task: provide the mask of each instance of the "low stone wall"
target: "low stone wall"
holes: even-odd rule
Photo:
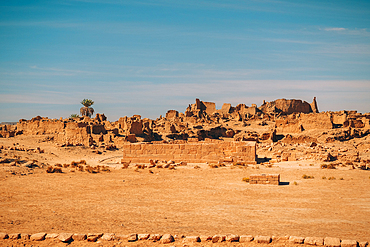
[[[254,174],[250,175],[249,183],[252,184],[266,184],[279,185],[280,183],[280,174]]]
[[[214,140],[210,139],[211,140],[186,142],[184,141],[180,141],[172,143],[155,142],[149,143],[128,143],[123,145],[123,157],[122,162],[144,163],[148,163],[150,159],[157,160],[171,160],[177,162],[184,161],[190,163],[199,163],[223,161],[230,162],[244,162],[250,164],[256,164],[256,142],[243,142]]]
[[[219,235],[195,235],[191,236],[164,234],[138,234],[134,233],[126,235],[110,233],[91,233],[87,234],[73,233],[43,233],[29,234],[24,234],[16,233],[10,234],[4,233],[0,233],[0,245],[13,246],[12,242],[22,243],[22,246],[27,246],[29,243],[32,247],[37,241],[50,241],[50,245],[58,244],[56,242],[70,243],[76,241],[104,243],[106,241],[113,241],[138,242],[142,241],[149,242],[157,242],[161,244],[167,244],[175,242],[179,242],[185,245],[199,242],[204,243],[212,243],[233,242],[246,243],[251,242],[259,244],[270,244],[274,247],[274,244],[282,245],[291,244],[295,246],[300,244],[311,245],[317,245],[329,247],[366,247],[369,243],[365,241],[361,242],[354,240],[349,240],[331,237],[310,237],[288,236],[281,237],[277,236],[267,236],[237,235],[233,234]]]

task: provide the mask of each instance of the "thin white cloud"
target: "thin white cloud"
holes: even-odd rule
[[[356,28],[350,29],[351,28],[335,27],[326,27],[328,28],[319,29],[321,30],[328,31],[326,32],[331,32],[344,35],[359,36],[370,37],[370,32],[365,28],[360,29]]]
[[[344,31],[348,29],[344,28],[332,27],[334,28],[326,28],[323,30],[328,31]]]

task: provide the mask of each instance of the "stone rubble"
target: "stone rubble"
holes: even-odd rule
[[[183,244],[190,244],[200,242],[202,243],[207,242],[215,243],[215,244],[223,242],[237,242],[242,243],[253,242],[261,244],[272,244],[282,242],[298,245],[312,245],[330,247],[368,247],[368,242],[364,241],[360,242],[353,240],[343,239],[332,237],[327,237],[323,238],[319,237],[282,236],[267,236],[237,235],[233,234],[217,235],[212,236],[208,235],[197,236],[195,235],[189,236],[165,234],[139,234],[133,233],[126,235],[122,235],[111,233],[90,233],[86,234],[76,233],[39,233],[31,234],[9,233],[0,232],[0,245],[6,241],[10,241],[9,244],[13,241],[48,241],[57,239],[59,242],[70,243],[74,241],[86,241],[90,242],[105,241],[116,241],[139,242],[143,241],[156,242],[166,245],[175,242],[180,242]]]

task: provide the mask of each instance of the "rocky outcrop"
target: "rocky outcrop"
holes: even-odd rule
[[[259,108],[263,113],[267,113],[271,114],[278,113],[286,114],[299,113],[313,113],[311,112],[317,113],[318,111],[316,100],[316,98],[314,98],[312,105],[304,101],[300,100],[293,99],[289,100],[285,99],[280,99],[270,102],[264,102]],[[311,109],[313,105],[314,109]]]

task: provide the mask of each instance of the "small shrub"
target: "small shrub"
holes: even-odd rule
[[[315,177],[313,176],[312,176],[304,174],[302,177],[304,179],[312,179]]]
[[[193,168],[196,169],[200,169],[201,167],[197,165]]]
[[[175,166],[174,165],[170,165],[168,168],[168,169],[173,170],[175,170]]]
[[[87,172],[92,173],[99,173],[100,171],[100,166],[94,167],[90,167],[92,166],[87,165],[85,169]]]
[[[295,180],[293,184],[295,185],[299,185],[298,184]]]
[[[62,170],[63,169],[59,167],[55,167],[57,168],[54,168],[54,173],[63,173]]]
[[[344,178],[342,177],[338,180],[344,180]]]
[[[54,168],[51,166],[49,166],[46,170],[47,173],[54,173]]]
[[[248,183],[250,179],[249,177],[245,177],[241,180]]]
[[[272,168],[273,166],[273,164],[267,164],[268,169],[269,168]]]
[[[220,166],[218,164],[210,163],[208,166],[211,168],[217,168]]]
[[[103,166],[102,169],[103,172],[110,172],[111,170],[110,171],[109,166]]]
[[[69,164],[63,164],[64,169],[65,168],[69,167]]]
[[[244,166],[247,165],[243,162],[236,162],[232,165],[237,166]]]
[[[322,164],[321,167],[321,169],[335,169],[335,165],[333,164]]]
[[[323,176],[322,179],[327,179],[326,176]]]
[[[78,167],[79,172],[80,171],[84,171],[84,166],[80,165]]]
[[[336,178],[334,177],[329,177],[328,180],[336,180]]]
[[[60,167],[62,167],[62,165],[58,163],[59,164],[55,164],[55,166]]]
[[[314,164],[309,164],[309,166],[314,166]]]

